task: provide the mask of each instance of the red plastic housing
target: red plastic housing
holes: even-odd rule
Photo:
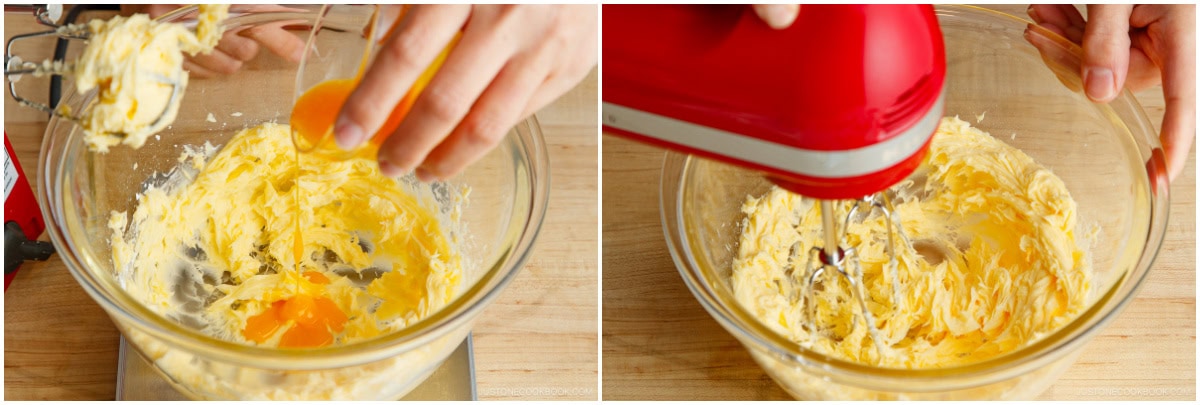
[[[616,114],[605,116],[605,129],[616,134],[761,170],[776,182],[796,192],[819,198],[855,198],[881,190],[907,177],[921,161],[933,131],[927,124],[931,118],[940,118],[945,69],[944,45],[936,17],[930,5],[803,5],[796,21],[788,29],[772,30],[746,5],[603,5],[603,99],[606,107],[618,106],[763,141],[724,149],[698,147],[698,141],[619,127]],[[806,159],[831,159],[814,171],[793,170],[753,159],[760,151],[740,149],[769,147],[780,146],[821,153],[806,154]],[[819,168],[846,167],[844,152],[862,149],[870,152],[851,155],[860,172],[847,174]],[[891,148],[888,141],[922,127],[919,140],[910,135],[905,147]]]
[[[4,222],[16,221],[28,240],[36,240],[44,230],[45,226],[41,212],[25,174],[16,158],[14,151],[5,132],[4,141],[6,154],[4,184],[6,191],[4,205],[5,209]],[[4,291],[8,288],[16,274],[15,272],[5,274]],[[15,172],[16,176],[10,176]]]

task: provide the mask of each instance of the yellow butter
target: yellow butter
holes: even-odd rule
[[[302,211],[295,210],[295,157],[288,126],[268,123],[239,132],[217,153],[214,147],[190,148],[180,157],[179,172],[171,181],[142,192],[126,227],[126,213],[111,214],[113,259],[127,292],[158,313],[222,339],[249,344],[242,334],[247,319],[266,310],[273,302],[301,294],[330,297],[349,318],[345,332],[335,335],[335,345],[365,340],[403,328],[445,306],[457,294],[462,281],[462,258],[430,201],[417,198],[396,181],[381,175],[376,162],[361,158],[333,161],[300,154]],[[297,258],[293,252],[298,214],[305,256]],[[330,284],[313,284],[296,271],[325,274]],[[264,344],[275,345],[282,332]],[[372,273],[383,275],[366,283]]]
[[[787,284],[791,248],[799,241],[801,253],[824,243],[819,211],[812,200],[775,188],[760,197],[749,196],[742,208],[746,215],[731,279],[737,301],[764,324],[801,346],[849,361],[898,368],[935,368],[974,363],[1016,350],[1062,327],[1084,309],[1092,275],[1088,252],[1076,235],[1076,205],[1062,180],[1022,152],[995,139],[958,118],[944,118],[933,139],[927,159],[911,178],[896,186],[893,203],[912,246],[898,247],[901,302],[893,311],[891,275],[887,274],[886,227],[880,214],[850,225],[845,243],[856,248],[863,267],[865,283],[885,351],[878,355],[867,329],[850,317],[857,311],[848,286],[840,285],[818,299],[816,323],[826,328],[815,333],[802,326],[810,319]],[[797,274],[803,273],[804,261],[799,260]],[[837,305],[838,299],[853,305]]]
[[[223,31],[220,22],[227,17],[229,5],[201,5],[196,34],[179,24],[154,21],[144,14],[136,14],[127,18],[118,16],[108,20],[92,20],[87,26],[89,33],[88,45],[75,64],[73,75],[79,94],[97,88],[97,95],[93,105],[84,111],[80,123],[85,132],[84,141],[91,150],[104,152],[114,145],[123,144],[136,148],[142,146],[147,138],[173,122],[178,111],[188,79],[187,73],[183,70],[184,51],[192,55],[210,52],[220,40]]]

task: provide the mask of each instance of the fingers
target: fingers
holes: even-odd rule
[[[410,6],[406,5],[381,5],[379,11],[380,14],[375,31],[375,40],[380,42],[384,39],[390,37],[393,31],[399,21]]]
[[[1077,92],[1081,91],[1078,80],[1073,80],[1072,77],[1077,77],[1079,69],[1079,63],[1077,57],[1072,53],[1066,51],[1059,43],[1060,39],[1048,36],[1047,30],[1063,36],[1060,32],[1054,32],[1057,28],[1051,25],[1042,25],[1028,24],[1023,34],[1024,38],[1037,49],[1045,64],[1062,84],[1072,92]]]
[[[523,112],[535,89],[547,75],[544,57],[521,59],[505,67],[479,98],[470,112],[445,141],[441,142],[425,159],[423,164],[415,171],[418,179],[425,182],[453,177],[463,170],[469,163],[477,160],[496,145],[517,122],[524,117]]]
[[[1162,83],[1162,78],[1160,66],[1165,58],[1161,51],[1165,49],[1159,35],[1152,36],[1151,33],[1164,34],[1162,27],[1166,18],[1172,14],[1163,6],[1135,6],[1130,17],[1130,29],[1131,46],[1129,76],[1126,80],[1126,87],[1132,91],[1138,91]],[[1159,25],[1154,30],[1148,28],[1152,24]]]
[[[1195,102],[1168,99],[1166,111],[1163,120],[1160,137],[1166,156],[1166,161],[1170,179],[1172,183],[1184,170],[1195,136]]]
[[[1154,44],[1150,37],[1143,31],[1138,31],[1131,34],[1131,44],[1129,68],[1128,75],[1125,81],[1125,87],[1131,91],[1136,92],[1157,85],[1161,83],[1161,73],[1159,68],[1145,50],[1149,49],[1153,49]]]
[[[1050,29],[1077,44],[1082,42],[1085,26],[1085,22],[1083,18],[1075,7],[1071,5],[1031,5],[1026,11],[1032,19],[1040,25],[1046,26]],[[1049,28],[1050,25],[1058,29],[1057,30]]]
[[[386,137],[379,150],[380,169],[387,176],[397,176],[414,169],[419,180],[428,181],[453,177],[497,145],[517,122],[561,95],[589,72],[596,63],[598,10],[595,6],[492,5],[474,7],[461,20],[465,25],[460,38],[447,55],[421,56],[416,44],[395,48],[418,56],[397,57],[396,62],[404,61],[412,71],[407,77],[388,76],[379,86],[368,85],[365,76],[355,92],[374,92],[387,96],[389,92],[376,87],[397,86],[391,100],[369,100],[382,107],[378,119],[381,123],[413,84],[417,75],[436,59],[441,66],[395,130],[378,136]],[[431,8],[415,6],[404,13],[381,53],[394,43],[416,41],[405,37],[419,31]],[[379,68],[381,59],[377,56],[371,69]],[[343,118],[350,115],[350,110],[343,107]],[[441,49],[433,48],[428,53],[441,53]],[[435,43],[444,48],[445,41]]]
[[[273,53],[293,63],[299,63],[304,53],[304,40],[283,28],[288,25],[296,23],[299,21],[279,21],[255,26],[238,32],[239,36],[253,40]]]
[[[1045,23],[1047,24],[1038,24],[1038,26],[1046,30],[1054,33],[1064,38],[1068,38],[1066,32],[1061,28],[1056,25]]]
[[[416,170],[417,179],[424,181],[452,178],[479,159],[503,140],[511,127],[567,92],[591,72],[596,63],[598,32],[595,28],[598,8],[584,5],[562,7],[554,11],[550,31],[533,30],[531,48],[518,52],[489,85],[463,120],[448,137],[432,150]]]
[[[189,72],[191,78],[209,78],[219,76],[218,73],[199,65],[192,61],[190,57],[184,60],[183,68]]]
[[[184,4],[120,4],[121,15],[128,16],[137,13],[147,14],[152,18],[156,17],[184,6]]]
[[[299,37],[282,28],[293,21],[280,21],[225,33],[216,47],[212,52],[188,57],[185,67],[197,77],[211,77],[224,74],[232,74],[242,67],[243,63],[255,58],[262,47],[266,47],[274,53],[297,64],[303,54],[304,42]]]
[[[798,16],[799,9],[799,5],[795,4],[760,4],[751,6],[760,18],[769,26],[775,29],[784,29],[789,27]]]
[[[1195,20],[1194,5],[1188,13],[1176,13],[1168,18],[1177,18],[1181,20],[1171,21],[1169,32],[1164,33],[1162,38],[1165,49],[1162,69],[1163,89],[1166,107],[1160,134],[1166,156],[1167,167],[1172,181],[1182,172],[1196,134],[1196,72],[1194,63],[1195,59]]]
[[[1086,25],[1086,21],[1074,5],[1065,4],[1058,7],[1060,13],[1066,17],[1071,26],[1082,29]]]
[[[1083,40],[1084,56],[1082,70],[1085,92],[1090,99],[1097,102],[1107,102],[1115,98],[1123,86],[1129,67],[1129,51],[1130,47],[1129,28],[1129,20],[1132,9],[1132,5],[1088,5],[1089,22],[1086,27]]]
[[[557,99],[570,90],[587,76],[591,69],[584,69],[582,74],[569,77],[552,75],[533,93],[523,111],[519,114],[518,121],[528,117]]]
[[[1071,5],[1031,5],[1026,12],[1038,25],[1067,39],[1072,42],[1082,45],[1086,22],[1075,7]],[[1148,39],[1144,32],[1133,32],[1131,40],[1132,46],[1129,57],[1129,66],[1124,87],[1135,92],[1158,84],[1161,80],[1158,69],[1141,49],[1148,49],[1143,46],[1139,46],[1139,38]],[[1146,24],[1139,25],[1137,18],[1138,12],[1136,8],[1131,17],[1131,25],[1136,28]]]
[[[454,37],[470,16],[470,5],[441,5],[437,6],[415,6],[409,11],[396,28],[396,33],[382,45],[375,60],[365,73],[360,83],[347,99],[334,125],[335,139],[340,148],[349,150],[360,144],[381,127],[392,111],[420,75]],[[446,97],[444,93],[433,97]]]
[[[191,57],[191,61],[209,71],[219,74],[231,74],[236,72],[242,65],[242,61],[235,58],[218,49],[216,49],[206,54],[200,54]]]
[[[277,4],[235,4],[237,5],[231,5],[230,13],[273,13],[296,12],[306,12],[305,8],[290,7]]]
[[[237,60],[244,62],[252,60],[259,52],[259,44],[254,40],[240,36],[235,32],[232,32],[224,34],[215,48]]]
[[[566,72],[583,72],[566,75],[551,74],[543,79],[536,79],[544,75],[537,72],[538,63],[509,64],[484,93],[468,115],[449,137],[435,148],[416,171],[417,178],[422,181],[453,178],[471,163],[478,160],[506,136],[510,128],[562,96],[588,75],[594,63],[576,69],[570,68]],[[511,117],[498,125],[486,116],[504,116]],[[521,96],[521,88],[535,88],[531,95]],[[495,115],[485,112],[494,108]],[[528,68],[515,67],[528,64]]]
[[[512,45],[517,39],[491,34],[495,32],[517,32],[514,25],[522,22],[502,7],[487,10],[491,15],[472,15],[472,21],[465,29],[461,40],[415,103],[412,109],[394,133],[390,134],[380,150],[380,160],[388,162],[391,169],[384,169],[385,173],[394,176],[413,169],[424,160],[427,154],[453,130],[466,115],[475,101],[501,70],[513,52]],[[476,23],[487,29],[473,29]],[[496,125],[499,123],[487,123],[480,126]]]

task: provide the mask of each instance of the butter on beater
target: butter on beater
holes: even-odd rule
[[[80,116],[85,135],[84,141],[92,151],[105,152],[112,146],[123,144],[136,148],[142,146],[147,138],[173,122],[178,111],[189,76],[183,69],[184,51],[192,55],[210,52],[220,40],[223,31],[220,22],[228,16],[229,5],[202,5],[195,35],[182,25],[155,21],[144,14],[88,22],[89,37],[88,45],[74,67],[73,75],[80,94],[98,88],[95,104]]]

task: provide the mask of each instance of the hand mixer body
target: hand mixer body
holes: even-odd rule
[[[931,5],[804,5],[792,27],[776,31],[761,21],[749,7],[738,5],[604,5],[603,121],[611,133],[760,170],[781,186],[807,196],[829,199],[857,198],[877,192],[907,177],[919,164],[941,117],[945,64],[942,37]]]

